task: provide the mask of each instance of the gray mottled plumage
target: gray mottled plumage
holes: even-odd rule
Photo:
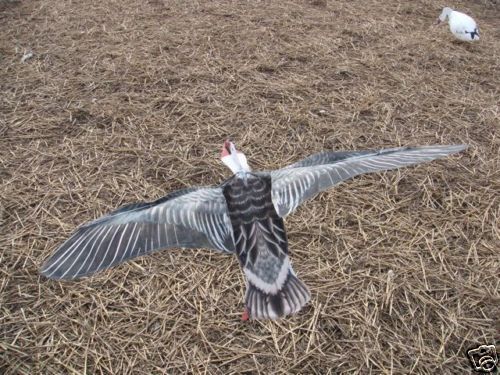
[[[295,276],[288,257],[288,242],[283,220],[276,212],[272,199],[272,180],[270,175],[266,174],[259,175],[248,172],[243,178],[236,175],[227,181],[222,190],[227,203],[228,211],[233,231],[233,236],[236,254],[239,259],[247,280],[247,289],[245,302],[249,316],[255,319],[275,319],[279,317],[297,312],[310,300],[310,294],[306,286]]]
[[[330,152],[313,155],[296,163],[275,171],[265,172],[239,172],[219,186],[190,188],[177,191],[153,202],[130,204],[78,228],[67,241],[63,243],[45,263],[41,270],[42,274],[51,279],[73,279],[90,275],[137,257],[159,250],[173,247],[192,248],[208,248],[227,253],[236,253],[247,279],[247,290],[245,300],[249,316],[256,319],[275,318],[297,312],[309,301],[310,294],[307,288],[295,275],[288,256],[288,244],[283,219],[307,199],[311,199],[320,192],[345,180],[361,174],[394,169],[433,160],[464,150],[464,145],[396,148],[374,151]]]

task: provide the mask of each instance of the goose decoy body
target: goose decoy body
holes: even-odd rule
[[[460,40],[465,41],[474,41],[479,40],[479,31],[476,23],[473,18],[461,12],[456,11],[448,7],[444,7],[436,23],[446,22],[444,21],[448,20],[450,30],[455,37]]]
[[[274,319],[298,312],[310,299],[309,289],[297,276],[292,267],[289,257],[288,242],[283,219],[305,201],[312,198],[322,191],[352,177],[366,173],[390,170],[433,160],[464,150],[466,145],[444,145],[394,148],[367,151],[326,152],[313,155],[281,169],[265,172],[252,172],[248,164],[245,155],[237,150],[232,142],[226,141],[222,147],[221,161],[232,170],[233,176],[218,186],[193,187],[173,192],[153,202],[126,205],[111,213],[81,226],[55,252],[42,266],[41,273],[49,279],[73,279],[91,275],[137,257],[167,248],[208,248],[237,256],[246,278],[245,310],[242,319]]]

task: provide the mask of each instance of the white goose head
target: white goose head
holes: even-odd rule
[[[449,7],[444,7],[437,21],[437,23],[444,22],[448,19],[450,15],[453,11],[453,9]]]
[[[221,159],[224,164],[231,169],[234,174],[241,172],[250,172],[251,170],[247,162],[246,156],[241,152],[236,150],[235,145],[230,140],[226,140],[223,145],[221,155]]]

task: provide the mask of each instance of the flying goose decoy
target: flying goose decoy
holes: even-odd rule
[[[43,265],[41,273],[49,279],[73,279],[91,275],[137,257],[167,248],[208,248],[229,254],[235,253],[246,277],[245,311],[241,319],[274,319],[298,312],[310,300],[310,291],[293,271],[288,252],[288,243],[283,219],[305,201],[314,197],[320,192],[355,176],[371,172],[384,171],[431,161],[466,149],[466,145],[445,145],[395,148],[367,151],[326,152],[313,155],[281,169],[265,172],[252,172],[243,153],[237,151],[233,142],[225,141],[222,149],[221,160],[235,174],[218,186],[187,188],[173,192],[153,202],[126,205],[111,213],[81,226],[55,252]]]
[[[455,37],[460,40],[465,41],[472,41],[479,40],[479,31],[477,27],[476,23],[473,18],[461,12],[456,11],[448,7],[444,7],[437,21],[437,24],[448,20],[450,30]]]

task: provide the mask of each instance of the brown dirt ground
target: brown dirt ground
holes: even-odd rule
[[[479,19],[483,38],[475,46],[454,42],[446,27],[431,27],[443,4],[431,1],[276,1],[49,1],[0,1],[0,219],[0,373],[29,374],[273,373],[470,373],[465,350],[477,344],[499,342],[500,144],[500,9],[497,1],[462,1],[454,5]],[[79,282],[50,282],[37,274],[42,261],[79,225],[130,201],[153,199],[184,186],[219,183],[230,174],[218,159],[221,142],[230,135],[246,153],[255,169],[273,169],[320,150],[358,149],[441,143],[468,143],[471,148],[463,154],[414,168],[357,178],[317,197],[286,220],[295,270],[312,290],[312,302],[299,315],[276,322],[241,322],[244,281],[235,258],[202,250],[173,249],[142,258]],[[35,56],[21,64],[22,53],[31,48]]]

